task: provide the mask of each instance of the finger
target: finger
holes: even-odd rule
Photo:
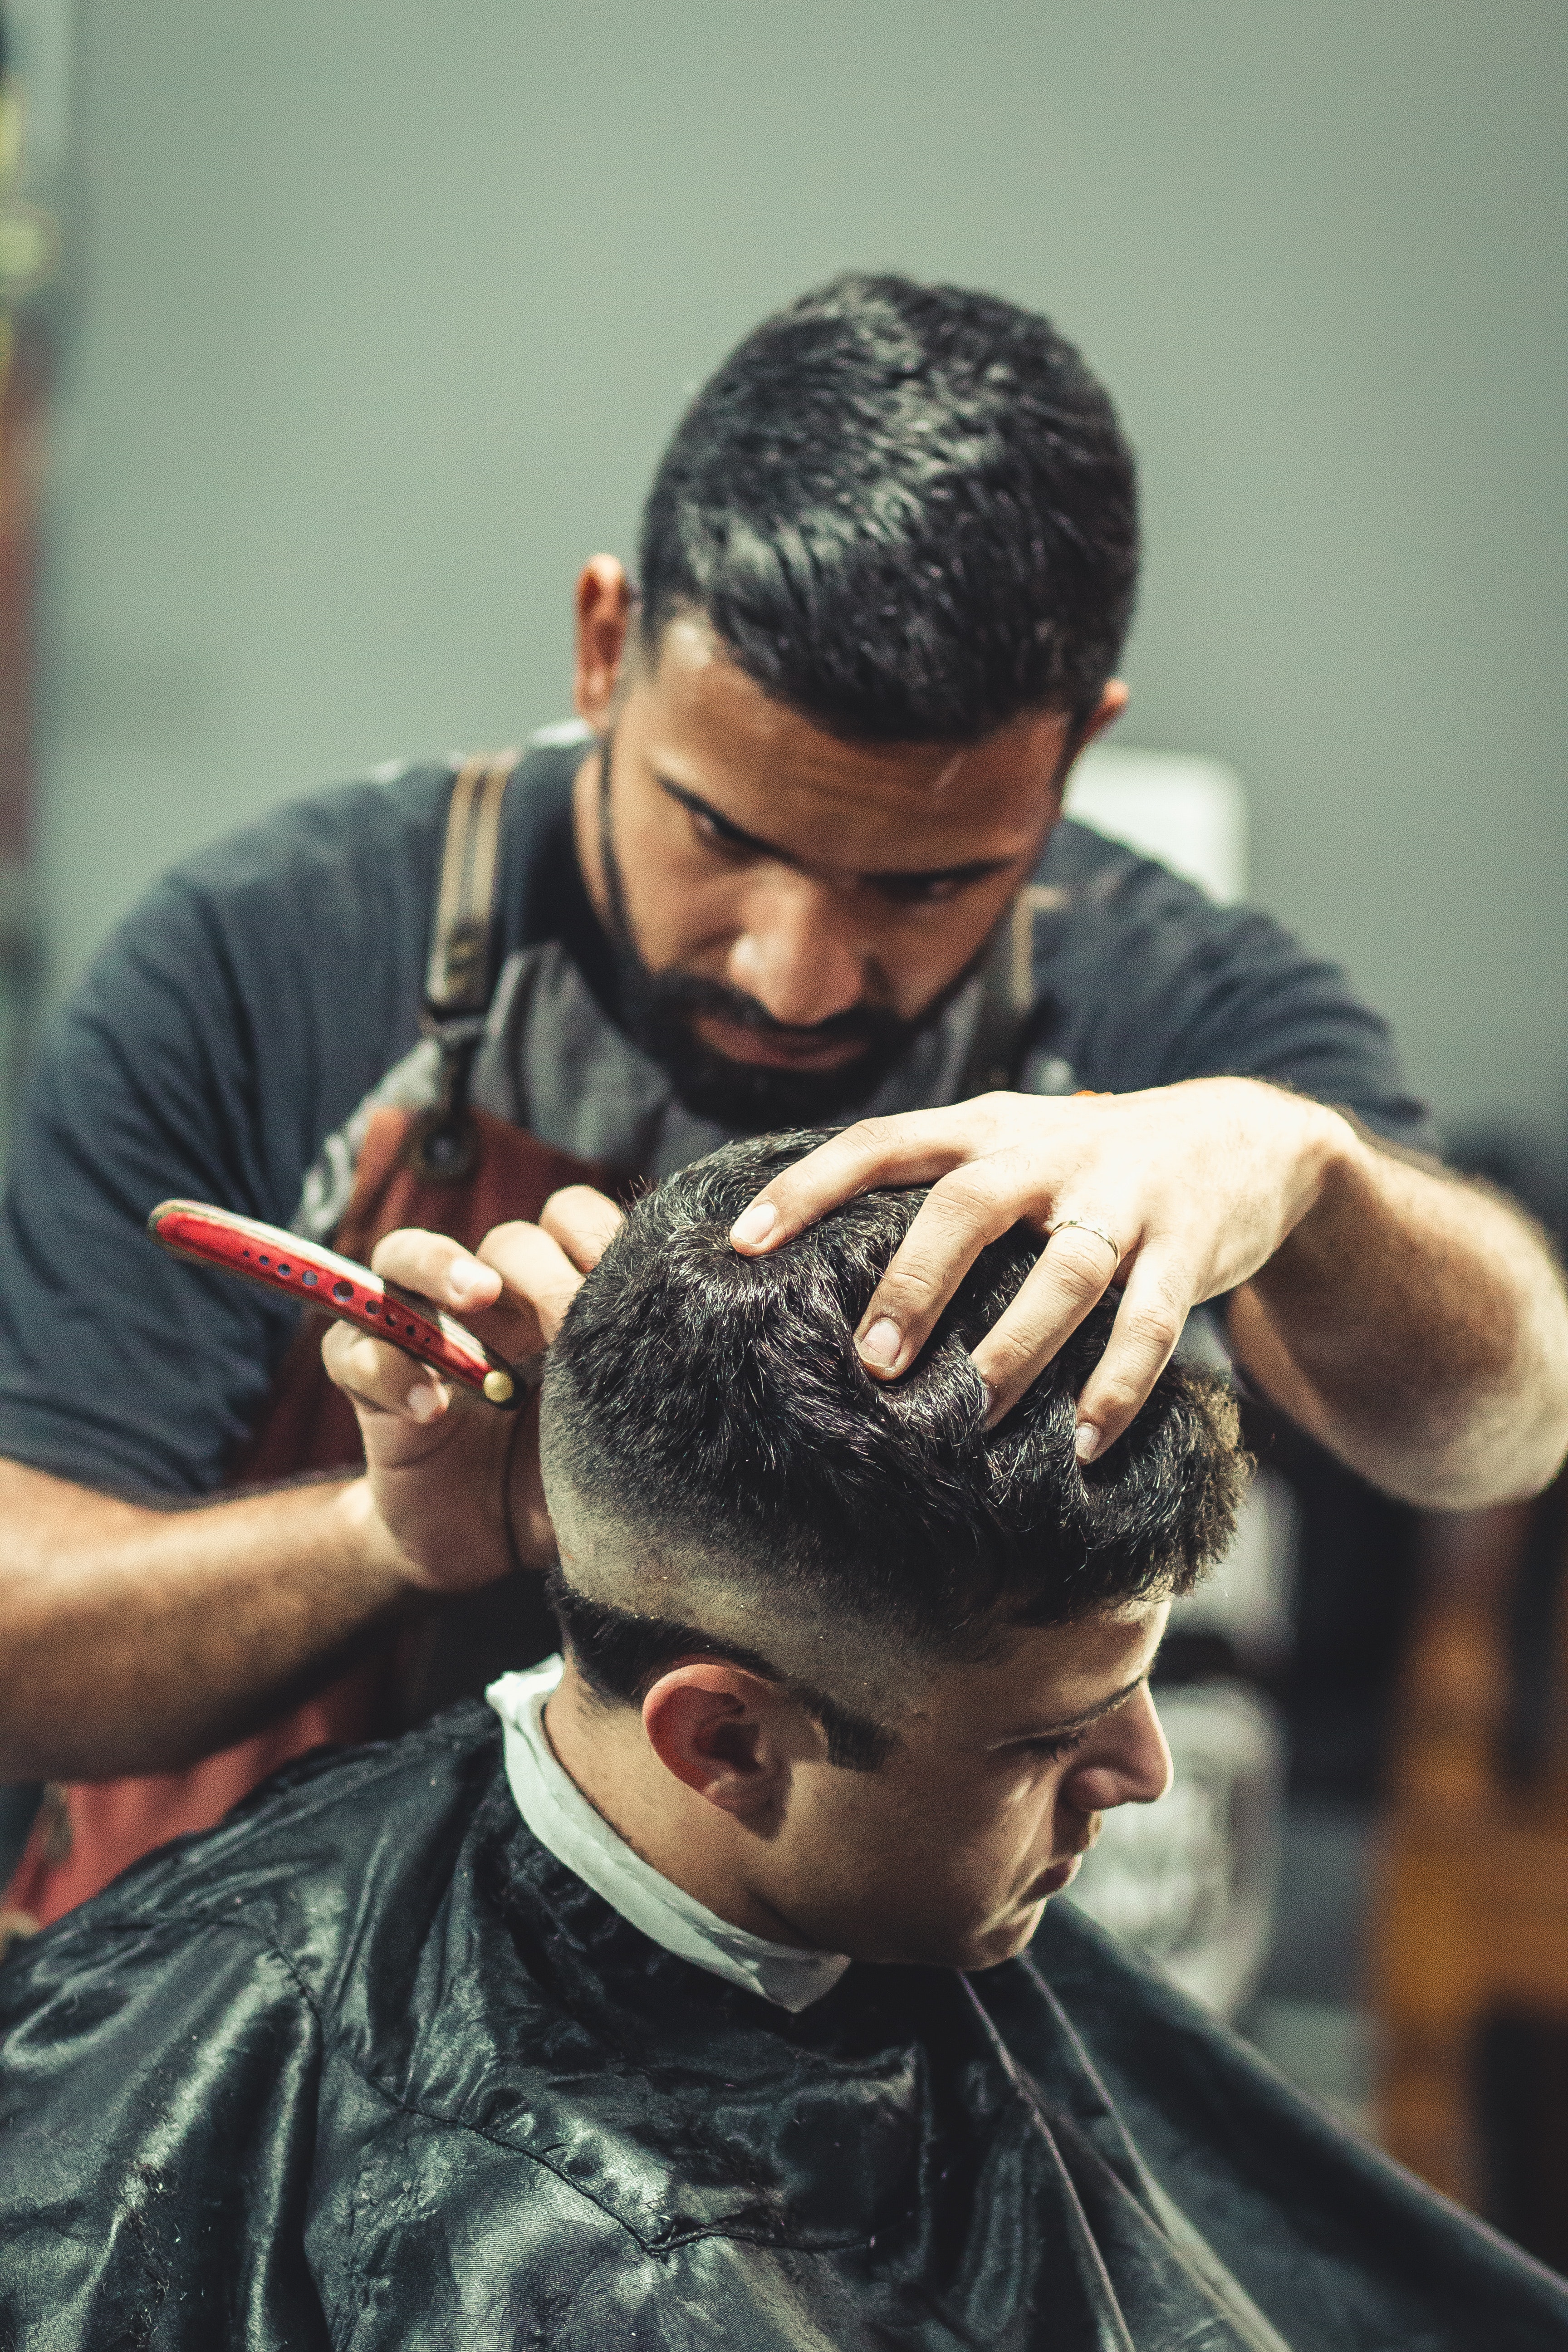
[[[521,1351],[530,1354],[552,1343],[584,1276],[558,1242],[536,1224],[520,1221],[493,1228],[479,1246],[484,1264],[500,1274],[504,1286],[502,1309],[515,1323],[514,1347],[521,1339],[531,1341]]]
[[[341,1321],[332,1323],[322,1340],[322,1360],[331,1379],[367,1412],[390,1414],[422,1425],[437,1419],[450,1408],[452,1391],[431,1370],[398,1349],[359,1331],[355,1327]]]
[[[969,1157],[976,1140],[981,1103],[859,1121],[810,1152],[763,1187],[735,1220],[729,1235],[733,1246],[748,1255],[770,1251],[805,1228],[830,1209],[877,1185],[910,1185],[933,1181]]]
[[[1070,1227],[1055,1234],[1000,1319],[973,1351],[973,1362],[991,1394],[986,1424],[994,1427],[1014,1406],[1108,1290],[1118,1270],[1117,1256],[1106,1244],[1081,1228]]]
[[[386,1234],[376,1245],[370,1261],[372,1270],[384,1279],[418,1293],[458,1315],[492,1305],[500,1296],[500,1284],[495,1270],[450,1237],[421,1229],[406,1228]]]
[[[1130,1276],[1104,1355],[1094,1369],[1079,1401],[1077,1446],[1080,1460],[1095,1460],[1123,1433],[1142,1405],[1178,1344],[1188,1311],[1196,1301],[1195,1286],[1167,1262],[1141,1257]]]
[[[625,1220],[622,1211],[602,1192],[588,1185],[572,1185],[553,1193],[546,1202],[540,1219],[541,1228],[560,1244],[574,1265],[585,1274],[592,1269]]]
[[[940,1180],[933,1187],[877,1286],[858,1328],[857,1343],[863,1363],[878,1377],[895,1378],[913,1360],[943,1308],[982,1249],[1016,1223],[1038,1190],[1038,1166],[1020,1152],[1001,1152],[966,1165]]]

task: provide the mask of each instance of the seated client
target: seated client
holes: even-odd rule
[[[867,1195],[766,1259],[742,1260],[724,1238],[731,1217],[802,1140],[731,1146],[643,1200],[577,1297],[548,1363],[541,1426],[564,1654],[396,1743],[305,1760],[262,1789],[217,1830],[153,1854],[0,1969],[0,2341],[15,2348],[550,2347],[553,2352],[848,2352],[848,2347],[1176,2348],[1568,2345],[1568,2293],[1301,2103],[1228,2036],[1066,1908],[1040,1922],[1109,1806],[1159,1797],[1169,1769],[1147,1679],[1169,1604],[1225,1547],[1243,1476],[1231,1401],[1208,1377],[1173,1365],[1124,1440],[1086,1470],[1074,1458],[1073,1400],[1108,1328],[1097,1316],[994,1433],[966,1349],[1023,1280],[1039,1244],[1016,1232],[984,1254],[916,1368],[889,1388],[861,1372],[852,1331],[921,1195]]]

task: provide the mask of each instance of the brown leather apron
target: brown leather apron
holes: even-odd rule
[[[140,1856],[175,1835],[207,1828],[275,1769],[319,1745],[388,1736],[505,1669],[545,1655],[555,1639],[537,1578],[518,1574],[448,1605],[426,1629],[384,1640],[354,1666],[267,1729],[176,1773],[50,1786],[2,1907],[44,1925],[89,1897]],[[410,1224],[444,1233],[470,1247],[504,1220],[537,1217],[552,1192],[574,1181],[604,1182],[604,1174],[468,1104],[468,1082],[494,978],[500,809],[517,754],[468,761],[454,782],[426,989],[426,1027],[443,1047],[438,1100],[426,1112],[383,1108],[374,1114],[359,1159],[352,1199],[332,1236],[334,1247],[363,1260],[384,1234]],[[241,1487],[363,1465],[354,1414],[321,1364],[324,1316],[308,1316],[281,1366],[264,1415],[226,1484]]]

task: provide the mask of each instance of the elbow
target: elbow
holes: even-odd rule
[[[1440,1509],[1473,1509],[1532,1500],[1553,1482],[1568,1458],[1568,1299],[1556,1268],[1530,1267],[1507,1305],[1469,1334],[1472,1347],[1450,1365],[1448,1381],[1428,1386],[1422,1422],[1406,1432],[1416,1480],[1395,1488],[1405,1498]]]
[[[1553,1483],[1568,1460],[1568,1406],[1567,1402],[1541,1427],[1516,1439],[1512,1446],[1500,1444],[1460,1483],[1465,1490],[1447,1507],[1479,1508],[1504,1503],[1522,1503],[1533,1500]]]
[[[1401,1498],[1435,1510],[1471,1510],[1532,1500],[1552,1484],[1568,1459],[1568,1349],[1565,1346],[1560,1363],[1544,1367],[1538,1361],[1525,1373],[1479,1397],[1471,1391],[1439,1434],[1429,1416],[1424,1430],[1410,1430],[1405,1446],[1394,1446],[1377,1481]]]

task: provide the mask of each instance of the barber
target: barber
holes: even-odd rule
[[[1122,1287],[1115,1340],[1079,1405],[1081,1455],[1115,1444],[1199,1301],[1225,1298],[1232,1345],[1255,1383],[1353,1465],[1397,1493],[1453,1505],[1533,1492],[1568,1444],[1568,1311],[1546,1250],[1512,1209],[1441,1172],[1381,1024],[1285,934],[1059,817],[1071,761],[1124,706],[1115,671],[1137,573],[1133,466],[1105,394],[1046,321],[977,294],[851,278],[763,325],[695,401],[659,469],[643,524],[638,601],[615,559],[595,558],[576,588],[576,729],[548,729],[521,761],[401,772],[284,811],[169,877],[111,941],[51,1037],[16,1145],[0,1266],[0,1772],[69,1783],[36,1834],[10,1900],[52,1917],[158,1839],[212,1820],[274,1765],[321,1740],[381,1731],[547,1639],[524,1570],[549,1559],[531,1421],[456,1401],[419,1366],[339,1327],[327,1347],[280,1302],[159,1256],[141,1230],[157,1199],[188,1193],[325,1237],[444,1302],[514,1357],[543,1344],[616,1217],[610,1195],[747,1130],[854,1121],[752,1204],[735,1245],[765,1252],[865,1183],[935,1184],[862,1323],[867,1362],[895,1377],[980,1246],[1021,1216],[1055,1230],[1037,1273],[976,1358],[998,1417],[1107,1286]]]

